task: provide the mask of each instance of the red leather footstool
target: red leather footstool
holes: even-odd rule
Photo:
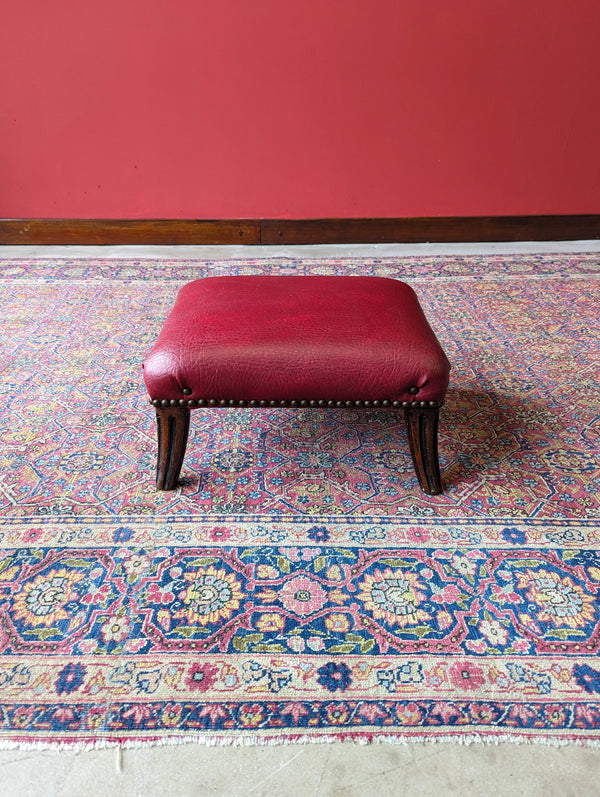
[[[407,284],[390,278],[331,276],[228,276],[199,279],[182,288],[158,339],[144,363],[144,377],[151,402],[156,408],[158,433],[157,489],[175,489],[185,452],[189,427],[190,409],[198,407],[382,407],[405,411],[411,454],[421,489],[428,494],[441,493],[437,438],[438,416],[447,388],[450,365],[423,312],[414,291]]]

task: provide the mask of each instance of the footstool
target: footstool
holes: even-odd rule
[[[158,338],[143,365],[145,383],[156,412],[158,438],[157,489],[170,490],[176,487],[186,448],[191,409],[199,407],[263,407],[382,408],[399,409],[405,412],[411,454],[419,484],[425,493],[434,495],[442,492],[438,458],[438,417],[448,384],[450,364],[427,321],[414,291],[407,284],[390,278],[338,276],[230,276],[199,279],[183,286]]]

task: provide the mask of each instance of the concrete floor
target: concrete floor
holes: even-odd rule
[[[112,794],[121,797],[192,797],[208,795],[232,797],[333,797],[444,797],[448,795],[498,797],[586,797],[600,794],[598,779],[600,751],[588,748],[509,744],[464,746],[447,743],[418,743],[407,745],[377,744],[362,746],[338,744],[287,745],[263,747],[207,747],[184,745],[124,750],[119,756],[114,748],[84,753],[5,751],[1,754],[0,794],[6,797],[101,797]]]
[[[379,743],[362,746],[349,743],[244,747],[205,747],[192,744],[117,750],[112,748],[75,754],[61,751],[0,750],[0,797],[104,797],[109,794],[128,797],[169,795],[173,797],[193,797],[205,795],[274,797],[323,795],[327,797],[448,796],[524,797],[600,797],[600,750],[589,747],[504,744],[417,743],[406,745]],[[0,259],[53,256],[124,257],[211,258],[294,256],[378,256],[489,253],[600,251],[600,241],[591,242],[492,244],[275,247],[0,247]]]

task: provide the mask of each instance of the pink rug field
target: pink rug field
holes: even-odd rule
[[[386,739],[526,740],[596,744],[600,736],[600,348],[597,255],[167,261],[59,259],[0,261],[2,335],[0,351],[0,746],[80,746],[192,741],[223,743]],[[389,410],[195,409],[180,488],[170,494],[155,492],[155,421],[141,377],[141,362],[157,335],[181,285],[203,276],[255,273],[381,275],[412,284],[453,366],[448,397],[440,417],[440,461],[445,493],[431,498],[418,490],[401,416]]]

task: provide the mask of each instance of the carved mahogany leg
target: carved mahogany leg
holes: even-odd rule
[[[426,494],[433,495],[441,494],[442,490],[438,456],[438,427],[439,407],[431,408],[411,407],[406,410],[406,418],[409,443],[415,471],[421,488]]]
[[[156,413],[158,440],[158,448],[156,486],[158,490],[172,490],[176,488],[185,453],[188,435],[190,418],[190,411],[187,406],[170,406],[166,407],[156,407]]]

